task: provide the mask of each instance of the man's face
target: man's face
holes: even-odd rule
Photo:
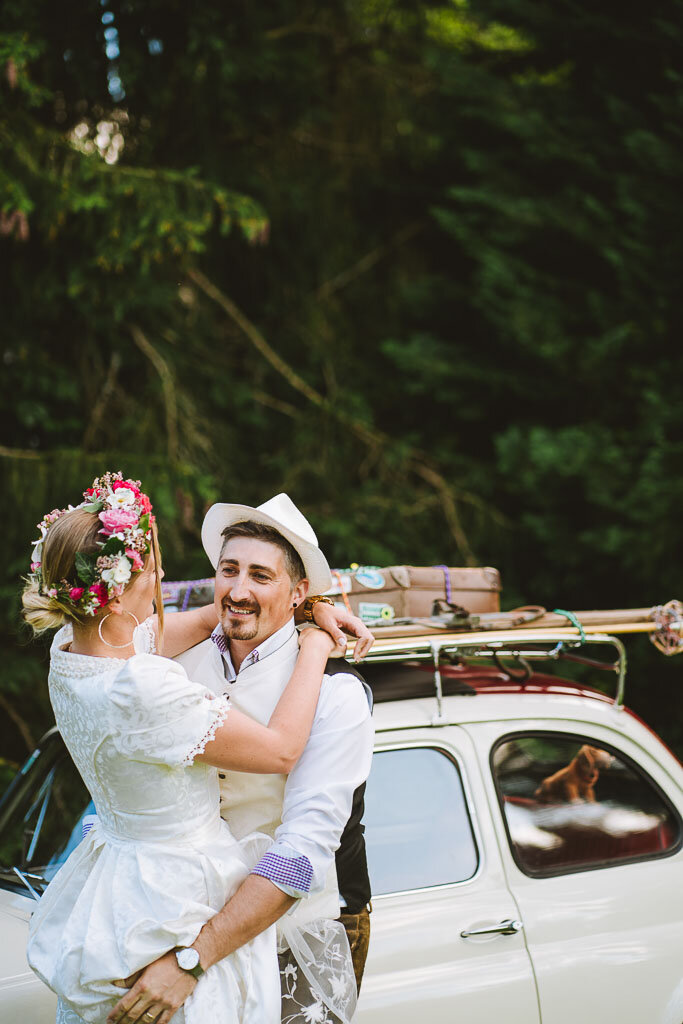
[[[302,581],[294,587],[286,568],[284,552],[275,544],[254,538],[234,537],[224,545],[216,571],[215,594],[214,602],[218,616],[226,637],[230,639],[254,641],[254,647],[281,628],[292,616],[294,603],[299,604],[305,596],[308,586],[308,581]]]

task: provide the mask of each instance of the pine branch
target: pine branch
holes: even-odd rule
[[[35,749],[36,743],[29,726],[3,694],[0,694],[0,707],[15,724],[23,739],[28,751],[31,752]]]
[[[83,436],[82,448],[87,451],[92,443],[101,422],[107,405],[114,391],[115,383],[121,364],[121,356],[117,351],[113,351],[105,380],[97,399],[92,404],[92,414]]]
[[[158,351],[147,338],[141,329],[135,325],[131,325],[130,330],[135,343],[141,351],[150,361],[159,375],[162,385],[166,414],[167,440],[169,460],[173,463],[178,462],[177,401],[173,376],[168,364]]]
[[[187,274],[205,294],[216,302],[239,327],[259,352],[279,374],[285,378],[292,387],[314,404],[320,407],[328,407],[327,400],[298,375],[279,355],[269,344],[255,325],[244,315],[233,301],[197,269],[191,269]]]
[[[315,294],[316,299],[323,301],[328,298],[335,292],[345,287],[360,276],[373,268],[384,256],[410,239],[426,226],[426,221],[415,221],[400,229],[386,242],[367,253],[359,260],[350,266],[319,286]]]
[[[44,453],[36,452],[29,450],[8,448],[4,446],[0,446],[0,457],[19,459],[41,459]]]
[[[291,386],[315,406],[324,410],[341,423],[374,453],[379,449],[389,447],[392,443],[392,438],[383,432],[374,430],[333,403],[305,381],[271,346],[257,327],[246,316],[235,303],[199,270],[193,269],[188,272],[189,278],[235,322],[257,350],[278,373],[286,379]],[[468,565],[476,565],[476,559],[461,523],[457,508],[456,492],[443,475],[429,463],[426,455],[413,447],[405,454],[405,464],[408,469],[434,489],[439,497],[445,517],[454,540]]]

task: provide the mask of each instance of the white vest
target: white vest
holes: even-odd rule
[[[282,819],[286,775],[260,774],[221,770],[220,788],[221,800],[221,815],[228,824],[233,835],[239,840],[254,832],[260,832],[273,837]],[[240,671],[234,683],[229,686],[230,703],[237,709],[262,724],[266,725],[293,671],[298,654],[298,637],[295,633],[274,653]],[[176,657],[191,679],[219,693],[224,693],[227,689],[221,654],[213,641],[209,639]],[[295,905],[289,916],[299,924],[322,917],[337,918],[340,912],[335,863],[333,859],[323,891]]]

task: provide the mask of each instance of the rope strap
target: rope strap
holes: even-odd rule
[[[450,578],[450,571],[448,565],[435,565],[433,568],[442,570],[444,574],[445,598],[448,604],[452,604],[452,594]]]
[[[574,627],[578,629],[580,636],[580,641],[582,644],[586,642],[586,637],[584,629],[581,623],[573,612],[561,609],[554,609],[553,614],[561,615],[567,618]]]
[[[683,603],[673,600],[662,606],[657,606],[652,609],[650,616],[656,624],[657,630],[650,634],[650,640],[658,650],[668,656],[683,652],[683,637],[682,633],[683,621]]]

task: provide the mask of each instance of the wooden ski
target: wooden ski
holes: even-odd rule
[[[683,605],[677,601],[672,601],[663,606],[633,609],[588,610],[565,613],[548,612],[541,609],[534,618],[519,623],[520,611],[474,615],[471,625],[450,625],[443,618],[423,619],[387,625],[374,625],[370,627],[376,639],[373,649],[378,651],[393,647],[399,638],[410,638],[411,642],[424,641],[426,645],[437,638],[441,647],[450,640],[471,641],[472,645],[510,643],[519,640],[546,642],[555,638],[576,640],[583,633],[587,636],[598,634],[651,634],[651,639],[663,653],[672,654],[683,648]],[[580,629],[574,622],[580,623]]]

